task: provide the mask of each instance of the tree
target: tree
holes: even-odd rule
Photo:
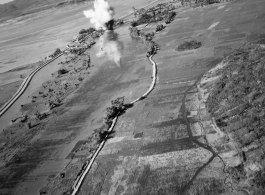
[[[94,32],[95,30],[96,32],[96,29],[92,27],[91,26],[88,30],[87,28],[87,33],[90,34]]]
[[[87,30],[85,29],[81,29],[79,32],[79,34],[82,34],[87,33]]]
[[[138,25],[136,21],[132,21],[131,24],[132,27],[136,27]]]
[[[116,99],[111,101],[111,107],[109,107],[106,109],[103,121],[105,125],[106,125],[108,129],[112,123],[112,120],[117,116],[120,114],[126,109],[124,103],[124,96],[122,97],[116,98]]]

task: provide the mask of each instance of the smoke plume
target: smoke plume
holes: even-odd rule
[[[89,18],[91,23],[94,24],[95,28],[98,30],[102,27],[105,31],[107,28],[106,24],[113,19],[114,12],[114,8],[109,5],[109,3],[104,0],[95,0],[94,3],[94,10],[91,9],[83,12],[86,17]]]
[[[118,41],[118,34],[113,31],[106,31],[104,35],[101,37],[100,38],[99,42],[98,42],[100,47],[99,51],[97,54],[98,57],[101,57],[106,55],[109,59],[110,60],[115,62],[118,67],[120,67],[121,61],[121,50],[123,49],[123,45],[122,42]]]

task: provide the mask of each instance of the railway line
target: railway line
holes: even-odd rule
[[[9,101],[3,105],[0,109],[0,118],[15,102],[25,91],[30,82],[35,74],[44,67],[56,59],[63,55],[63,52],[67,50],[65,50],[63,51],[53,58],[49,60],[31,72],[23,81],[19,88]],[[142,7],[143,8],[147,7],[158,1],[159,0],[155,0]],[[121,19],[123,19],[133,14],[132,12],[121,17]],[[86,39],[88,37],[86,37],[81,40],[81,41]]]
[[[24,93],[28,86],[30,82],[36,73],[44,67],[52,62],[58,58],[63,55],[64,52],[68,50],[69,49],[64,49],[66,50],[60,51],[56,56],[49,60],[44,63],[30,73],[23,81],[19,88],[9,101],[3,105],[0,109],[0,117],[11,107],[20,96]],[[78,42],[82,42],[88,38],[92,36],[91,35],[87,35],[87,36],[83,38]]]
[[[61,52],[53,58],[44,63],[30,73],[23,81],[19,88],[9,101],[3,105],[0,109],[0,117],[11,107],[20,96],[24,93],[28,86],[30,82],[36,73],[44,67],[52,62],[56,59],[63,55],[63,52]]]

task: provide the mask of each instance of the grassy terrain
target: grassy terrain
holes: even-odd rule
[[[62,6],[66,4],[73,3],[77,3],[87,1],[87,0],[74,0],[70,1],[58,0],[16,0],[0,5],[0,21],[2,17],[3,18],[6,18],[15,17],[31,13],[39,12],[40,11],[54,7]]]

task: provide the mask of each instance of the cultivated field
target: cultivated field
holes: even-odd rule
[[[200,79],[205,72],[219,63],[224,55],[228,55],[231,51],[240,47],[251,37],[264,30],[264,19],[262,10],[265,5],[263,1],[238,1],[199,8],[186,10],[178,15],[172,23],[167,26],[164,30],[155,36],[155,41],[162,49],[153,58],[158,64],[158,84],[150,96],[136,105],[120,117],[116,126],[114,138],[109,140],[100,154],[82,186],[79,194],[86,194],[90,192],[101,194],[236,194],[249,194],[245,191],[237,188],[236,182],[231,187],[229,174],[224,169],[238,165],[242,160],[237,152],[233,142],[229,142],[216,126],[207,112],[204,103],[204,92],[200,85]],[[200,41],[203,45],[199,49],[182,52],[177,52],[176,49],[179,44],[190,40]],[[146,31],[156,29],[150,25]]]
[[[236,184],[231,185],[229,175],[225,170],[229,167],[237,166],[241,161],[234,142],[230,142],[215,124],[205,107],[206,94],[201,79],[204,74],[222,61],[223,57],[246,43],[250,37],[254,39],[265,29],[264,14],[265,2],[257,0],[240,0],[209,5],[204,7],[190,8],[189,6],[178,9],[176,18],[160,32],[155,34],[154,41],[160,46],[160,50],[153,58],[158,67],[157,84],[150,95],[136,104],[119,117],[113,133],[103,148],[85,179],[78,194],[193,194],[248,194],[247,191],[238,189]],[[0,120],[0,124],[5,130],[0,136],[0,194],[34,195],[40,192],[50,194],[61,194],[67,191],[85,161],[91,157],[96,145],[91,139],[94,130],[102,126],[104,113],[111,100],[125,95],[125,104],[138,98],[148,90],[152,81],[152,66],[146,56],[146,49],[142,41],[132,39],[128,29],[129,25],[125,24],[114,31],[118,34],[117,43],[122,56],[118,65],[107,56],[97,57],[102,45],[98,42],[86,52],[91,56],[91,68],[75,70],[82,66],[84,56],[79,57],[74,61],[58,66],[66,57],[59,58],[38,73],[25,93]],[[63,48],[72,37],[76,35],[80,29],[90,27],[89,21],[83,17],[82,10],[90,8],[91,3],[84,7],[75,6],[57,10],[49,10],[21,21],[17,20],[3,26],[0,31],[0,41],[1,103],[14,93],[13,88],[18,86],[22,79],[32,68],[37,66],[36,62],[53,52],[57,47]],[[32,117],[35,111],[44,112],[48,109],[47,100],[42,94],[49,94],[51,99],[57,91],[63,91],[65,99],[62,106],[58,107],[46,118],[30,130],[24,125],[9,122],[14,118],[26,114]],[[124,16],[132,11],[131,6],[138,8],[152,2],[148,1],[117,0],[108,2],[115,8],[117,18]],[[181,52],[177,50],[178,45],[191,39],[202,43],[200,48]],[[64,66],[70,73],[58,78],[51,74]],[[141,32],[152,32],[160,23],[147,25]],[[66,82],[69,89],[62,89]]]

